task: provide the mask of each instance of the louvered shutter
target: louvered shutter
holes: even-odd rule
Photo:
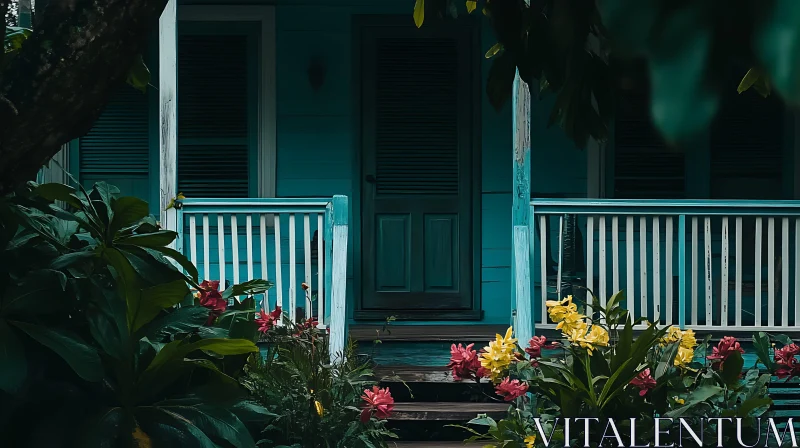
[[[745,70],[738,70],[733,72],[718,113],[712,126],[711,141],[711,193],[713,198],[724,199],[782,199],[782,180],[784,133],[784,105],[775,94],[763,99],[754,89],[740,94],[735,89]]]
[[[376,39],[375,110],[377,195],[459,195],[459,107],[470,107],[461,103],[458,92],[459,82],[459,53],[456,39],[436,38],[419,39],[386,37]]]
[[[82,184],[88,187],[99,181],[105,181],[119,187],[123,194],[137,196],[145,200],[149,199],[149,131],[148,95],[125,84],[111,99],[89,132],[78,140],[79,176]]]
[[[201,198],[225,197],[232,198],[249,196],[249,157],[254,146],[251,140],[253,117],[250,113],[250,102],[254,101],[256,93],[249,88],[251,81],[248,59],[248,35],[181,35],[178,41],[178,189],[188,197]]]
[[[614,131],[613,165],[614,169],[613,190],[614,198],[629,199],[656,198],[669,198],[676,199],[685,197],[685,162],[684,153],[680,149],[668,146],[653,125],[650,111],[649,88],[643,66],[630,68],[622,78],[630,83],[617,91]]]

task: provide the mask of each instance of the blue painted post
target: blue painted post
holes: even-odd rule
[[[686,215],[682,214],[679,216],[678,243],[678,274],[679,278],[678,295],[679,304],[678,313],[678,322],[680,329],[685,329],[685,313],[686,291]]]
[[[347,273],[347,261],[348,218],[349,214],[347,196],[336,195],[333,199],[333,249],[331,269],[332,275],[330,332],[330,355],[332,361],[344,354],[346,331],[346,295]]]
[[[528,240],[529,230],[529,226],[514,226],[514,244],[513,251],[515,255],[516,266],[512,266],[515,275],[516,283],[513,287],[517,297],[523,298],[527,297],[529,300],[519,300],[517,308],[517,315],[516,336],[523,348],[533,335],[534,323],[532,312],[532,304],[530,298],[531,294],[530,289],[531,284],[530,273],[530,264],[526,256],[529,252],[530,245]]]
[[[524,328],[530,328],[530,335],[535,330],[531,312],[532,306],[531,302],[530,285],[525,289],[517,290],[517,267],[519,262],[528,263],[528,273],[533,260],[532,251],[532,242],[526,237],[528,245],[524,250],[518,250],[516,246],[516,227],[530,228],[531,172],[530,149],[530,93],[527,83],[520,79],[518,71],[514,79],[512,102],[513,126],[513,179],[512,202],[512,228],[515,232],[512,236],[511,285],[511,307],[512,325]],[[522,322],[521,318],[523,314],[521,307],[527,307],[524,316],[531,322]],[[524,345],[528,341],[520,339]]]

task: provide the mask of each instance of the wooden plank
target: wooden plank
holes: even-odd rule
[[[385,342],[427,342],[440,341],[450,343],[486,343],[490,340],[494,339],[496,334],[503,334],[508,329],[507,325],[468,324],[464,325],[394,325],[389,328],[390,333],[377,336],[382,327],[381,325],[350,325],[349,334],[354,341],[373,341],[377,338]]]
[[[158,77],[159,109],[159,193],[161,216],[161,226],[168,230],[177,231],[177,209],[166,210],[172,198],[177,197],[177,133],[178,129],[177,116],[177,0],[168,0],[159,20],[159,73]],[[169,246],[175,248],[174,242]]]
[[[349,228],[348,223],[349,214],[348,197],[338,195],[333,197],[333,243],[332,268],[331,314],[330,323],[330,355],[332,360],[343,355],[345,346],[346,318],[346,302],[347,266],[347,249]]]
[[[635,280],[634,275],[634,268],[635,264],[634,257],[634,223],[633,216],[628,216],[626,219],[626,282],[626,307],[632,316],[635,316],[635,288],[634,284]],[[615,262],[614,269],[616,270],[617,266]],[[617,291],[615,286],[615,292]]]
[[[473,380],[468,380],[454,381],[451,370],[443,366],[423,366],[403,365],[387,366],[381,365],[373,368],[373,375],[375,379],[383,383],[395,383],[401,381],[407,383],[452,383],[475,384]],[[485,384],[491,382],[485,378],[480,381]]]
[[[499,403],[495,402],[489,403],[449,402],[405,402],[395,404],[394,411],[388,420],[395,421],[463,421],[465,422],[474,418],[479,414],[486,414],[491,417],[497,419],[503,418],[506,414],[510,405],[507,403]]]
[[[532,217],[530,212],[531,192],[531,153],[530,149],[531,109],[531,97],[529,88],[526,82],[522,80],[517,72],[514,79],[512,89],[512,133],[513,147],[512,174],[513,178],[512,193],[512,228],[518,226],[530,227]],[[516,288],[511,289],[511,310],[517,310]],[[533,259],[529,248],[524,256],[527,263],[532,264]],[[515,266],[517,263],[514,257],[521,255],[512,250],[510,266]],[[516,284],[516,270],[511,268],[511,286]],[[546,295],[546,277],[542,277],[542,289]],[[512,247],[516,236],[512,235]],[[541,233],[545,234],[544,227]]]
[[[530,264],[527,256],[529,248],[528,235],[528,227],[519,225],[514,227],[514,250],[516,254],[514,258],[515,262],[515,279],[516,283],[515,288],[517,300],[517,319],[515,331],[516,336],[523,346],[530,340],[534,332],[534,323],[530,289]]]

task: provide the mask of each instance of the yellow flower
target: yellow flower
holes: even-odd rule
[[[681,341],[683,333],[678,327],[670,326],[666,334],[662,339],[661,343],[664,345]]]
[[[603,327],[595,325],[592,325],[588,334],[586,335],[585,340],[589,343],[594,346],[608,346],[609,340],[609,336],[607,331]]]
[[[594,349],[598,346],[607,346],[609,342],[609,336],[606,330],[599,326],[594,325],[590,326],[582,321],[578,324],[565,335],[571,343],[576,344],[588,350],[590,356],[592,354]]]
[[[506,336],[496,335],[496,340],[490,342],[488,347],[485,347],[485,352],[481,356],[481,365],[488,371],[493,382],[500,382],[504,376],[505,371],[511,363],[514,357],[514,351],[516,339],[512,338],[513,328],[509,327],[505,335]]]
[[[586,324],[582,320],[585,316],[582,315],[575,312],[563,316],[565,317],[557,324],[556,329],[560,330],[566,334],[570,332],[573,329],[580,326],[581,323]]]
[[[563,320],[567,316],[577,312],[577,306],[572,303],[572,297],[571,295],[560,301],[546,301],[546,304],[550,318],[553,322],[557,323]]]
[[[682,348],[693,349],[697,344],[697,342],[694,331],[690,329],[684,331],[682,335],[680,344]]]
[[[579,344],[584,338],[588,330],[588,325],[585,321],[580,321],[566,331],[565,330],[564,334],[571,343],[575,344]]]
[[[317,414],[321,417],[322,417],[324,413],[324,409],[323,406],[320,401],[316,401],[314,402]]]
[[[529,435],[531,436],[527,436],[524,440],[525,445],[526,443],[526,448],[533,448],[535,443],[536,437],[535,435]]]
[[[685,400],[681,398],[675,397],[674,398],[675,403],[681,405],[685,404]]]
[[[681,367],[685,366],[689,364],[693,361],[694,355],[694,350],[690,348],[680,347],[679,348],[674,361],[674,365]]]

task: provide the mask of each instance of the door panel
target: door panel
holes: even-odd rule
[[[365,26],[359,30],[361,34],[362,187],[362,249],[363,281],[361,310],[468,310],[472,308],[472,248],[473,94],[471,51],[472,28],[461,24],[417,29],[412,26]]]

